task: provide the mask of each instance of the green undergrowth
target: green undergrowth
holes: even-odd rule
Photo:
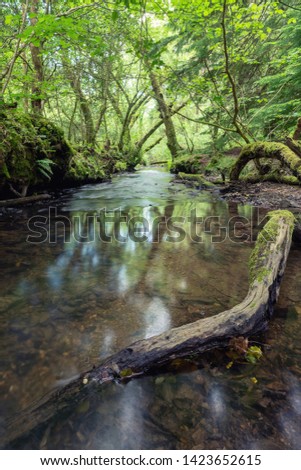
[[[69,167],[66,178],[75,182],[87,181],[88,180],[95,181],[103,179],[107,176],[103,163],[101,159],[85,155],[80,153],[76,153],[72,158]]]
[[[106,151],[95,147],[83,146],[78,146],[70,164],[69,169],[67,174],[67,178],[78,182],[85,181],[99,181],[105,178],[109,178],[113,174],[131,170],[134,159],[128,159],[127,155],[122,155],[117,148],[113,147]]]
[[[224,155],[220,154],[215,156],[198,154],[194,155],[182,155],[176,158],[172,163],[170,169],[171,173],[178,173],[182,172],[188,174],[196,174],[217,175],[221,175],[224,177],[228,176],[232,167],[235,162],[234,158]]]
[[[111,174],[125,171],[133,167],[140,157],[134,153],[123,156],[114,147],[106,151],[89,146],[73,147],[65,138],[62,130],[44,117],[21,112],[17,109],[0,111],[0,190],[3,195],[10,197],[21,194],[23,189],[29,187],[31,192],[36,188],[62,187],[66,185],[100,181],[108,178]]]

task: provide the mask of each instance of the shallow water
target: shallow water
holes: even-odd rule
[[[215,193],[200,193],[171,183],[171,176],[156,169],[118,177],[111,183],[89,186],[65,194],[60,205],[49,214],[47,207],[37,206],[35,212],[9,213],[0,217],[1,239],[1,337],[1,420],[9,418],[51,390],[63,385],[104,358],[135,341],[224,310],[241,300],[247,292],[247,262],[253,243],[247,239],[258,215],[255,209],[223,203]],[[225,365],[229,362],[224,351],[189,363],[179,363],[157,375],[131,381],[126,384],[112,384],[94,392],[67,415],[53,421],[16,444],[20,448],[144,449],[149,448],[301,448],[300,436],[301,392],[301,352],[299,339],[301,331],[301,296],[300,249],[293,245],[275,315],[268,332],[257,340],[265,344],[263,359],[255,366],[240,364],[228,370]],[[28,225],[28,218],[37,215],[50,236],[43,243],[29,228],[33,229],[33,221]]]

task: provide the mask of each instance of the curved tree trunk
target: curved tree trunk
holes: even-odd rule
[[[242,150],[239,157],[231,171],[229,179],[233,181],[238,180],[241,172],[248,162],[255,159],[270,158],[278,160],[291,171],[293,175],[297,177],[301,182],[301,158],[285,144],[276,142],[258,142],[245,146]]]
[[[175,328],[153,337],[135,342],[127,348],[108,358],[100,366],[85,373],[58,392],[26,411],[10,422],[6,430],[4,439],[7,447],[13,447],[12,441],[25,436],[36,427],[47,422],[61,412],[70,409],[84,399],[91,387],[103,384],[108,381],[128,379],[155,369],[176,358],[181,358],[207,351],[216,347],[228,346],[231,339],[236,336],[247,336],[257,333],[266,328],[273,311],[273,306],[278,297],[281,280],[283,276],[290,247],[294,222],[294,215],[287,211],[275,211],[270,213],[270,218],[258,238],[250,260],[250,285],[248,293],[243,301],[231,309],[214,316]]]
[[[159,111],[164,124],[167,141],[167,145],[173,159],[179,154],[181,148],[178,142],[176,133],[174,125],[172,118],[173,113],[171,107],[167,104],[162,91],[158,78],[155,73],[151,70],[149,70],[149,75],[153,92],[158,105]],[[148,68],[150,68],[148,62],[146,61]]]

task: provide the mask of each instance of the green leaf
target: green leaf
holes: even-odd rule
[[[245,356],[247,361],[252,364],[256,364],[260,358],[261,358],[263,353],[262,352],[261,348],[257,346],[253,346],[249,347]]]
[[[115,9],[112,13],[112,20],[115,21],[119,18],[119,12],[116,10]]]
[[[51,167],[57,164],[51,160],[47,158],[45,159],[41,159],[36,161],[38,169],[39,172],[48,179],[50,180],[53,173],[52,169]]]
[[[12,14],[8,15],[5,17],[5,23],[6,25],[10,25],[13,21],[14,17],[14,15],[10,15]]]
[[[122,378],[131,376],[133,373],[132,369],[128,368],[121,370],[119,374]]]

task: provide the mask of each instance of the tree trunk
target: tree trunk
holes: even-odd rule
[[[149,152],[151,150],[161,142],[165,137],[165,135],[160,137],[155,141],[155,142],[145,149],[145,153]],[[164,161],[164,163],[167,163],[167,161]]]
[[[156,130],[164,124],[164,120],[162,119],[159,121],[135,144],[136,149],[140,151],[148,139],[154,134]],[[179,106],[173,111],[172,111],[171,115],[175,114],[179,111],[186,106],[187,103],[185,102]]]
[[[157,77],[154,72],[150,71],[149,74],[153,91],[157,102],[161,117],[164,123],[167,140],[167,145],[169,149],[173,159],[177,157],[181,149],[177,139],[175,128],[173,123],[172,116],[171,108],[166,102],[159,82]]]
[[[30,42],[30,48],[31,54],[34,70],[34,82],[32,86],[32,92],[33,96],[31,100],[32,107],[34,112],[38,114],[42,113],[43,106],[42,95],[42,87],[44,76],[43,69],[43,65],[41,55],[42,50],[40,46],[37,46]],[[30,22],[32,26],[35,26],[37,22],[37,16],[32,15],[37,15],[38,11],[39,0],[32,0],[30,9],[31,15]]]
[[[94,145],[95,141],[94,123],[92,115],[87,99],[82,91],[79,77],[75,77],[74,74],[70,79],[70,83],[73,90],[79,102],[81,111],[83,117],[84,123],[84,137],[85,143],[89,145]]]
[[[273,306],[278,297],[281,280],[283,276],[290,247],[294,222],[294,215],[287,211],[275,211],[270,213],[270,218],[259,236],[251,256],[250,265],[250,284],[248,293],[243,301],[231,309],[214,316],[175,328],[153,337],[139,341],[104,361],[100,366],[85,373],[65,387],[48,398],[43,400],[11,421],[5,431],[6,447],[13,446],[12,441],[27,434],[38,426],[64,411],[70,409],[83,400],[89,392],[90,388],[108,381],[128,379],[156,369],[174,359],[186,357],[192,354],[198,354],[216,347],[227,347],[231,338],[242,335],[247,336],[257,333],[266,328],[273,311]]]
[[[299,118],[297,122],[296,128],[293,135],[292,139],[297,141],[298,140],[300,139],[301,133],[301,118]]]
[[[301,158],[301,144],[299,141],[292,139],[289,137],[287,137],[284,143],[297,155]]]
[[[233,181],[238,180],[241,172],[248,162],[255,159],[268,158],[277,159],[284,165],[289,168],[293,175],[297,177],[301,181],[301,158],[293,152],[287,145],[276,142],[259,142],[247,145],[243,148],[239,157],[231,171],[229,179]]]
[[[85,143],[89,145],[94,145],[96,135],[94,127],[94,122],[91,110],[87,99],[82,89],[81,83],[80,72],[79,68],[70,64],[69,57],[65,55],[62,59],[63,66],[67,77],[74,92],[76,98],[79,104],[81,113],[80,116],[83,120],[82,132],[82,136]]]

